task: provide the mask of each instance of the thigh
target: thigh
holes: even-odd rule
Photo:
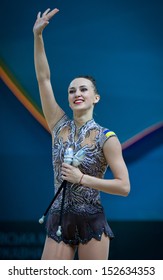
[[[79,244],[78,251],[78,255],[80,260],[108,260],[109,250],[110,241],[109,237],[108,237],[104,234],[103,234],[100,241],[97,240],[93,238],[87,243],[85,244]]]
[[[44,260],[73,260],[75,252],[75,247],[72,246],[61,241],[62,242],[58,243],[54,240],[50,238],[46,237],[45,243],[41,259]]]

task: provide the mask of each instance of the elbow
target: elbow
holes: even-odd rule
[[[123,187],[122,196],[127,197],[129,195],[130,191],[130,183],[128,182],[124,184]]]

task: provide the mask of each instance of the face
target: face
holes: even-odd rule
[[[83,110],[81,109],[87,110],[92,109],[93,111],[94,105],[94,104],[98,102],[100,98],[101,97],[97,94],[95,92],[94,86],[90,80],[83,78],[75,78],[70,84],[68,90],[68,96],[69,106],[70,106],[72,110]]]

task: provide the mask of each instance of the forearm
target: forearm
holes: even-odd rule
[[[107,193],[117,195],[127,196],[130,190],[130,185],[129,180],[115,179],[104,179],[98,178],[84,174],[83,178],[82,179],[82,185]]]
[[[50,80],[50,71],[49,66],[46,55],[44,45],[42,34],[36,35],[34,33],[34,60],[36,75],[37,79],[39,83],[43,82],[46,80]]]

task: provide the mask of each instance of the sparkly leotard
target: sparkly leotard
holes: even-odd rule
[[[62,234],[60,238],[56,234],[61,209],[62,195],[62,191],[58,196],[51,207],[47,222],[47,230],[48,236],[59,242],[62,240],[67,243],[76,245],[80,243],[86,243],[92,238],[100,239],[103,232],[111,238],[115,237],[114,236],[106,220],[100,198],[100,191],[78,184],[67,183],[66,193],[64,203],[62,223]],[[110,132],[98,124],[92,119],[88,121],[77,131],[74,121],[69,119],[65,114],[58,123],[54,127],[52,135],[53,140],[52,151],[52,158],[55,181],[55,192],[57,191],[63,181],[61,177],[61,166],[64,158],[65,148],[72,147],[75,155],[82,148],[85,152],[85,157],[79,168],[81,172],[99,178],[103,178],[107,167],[107,163],[103,153],[103,146],[106,140],[111,136],[115,136],[115,132]]]

